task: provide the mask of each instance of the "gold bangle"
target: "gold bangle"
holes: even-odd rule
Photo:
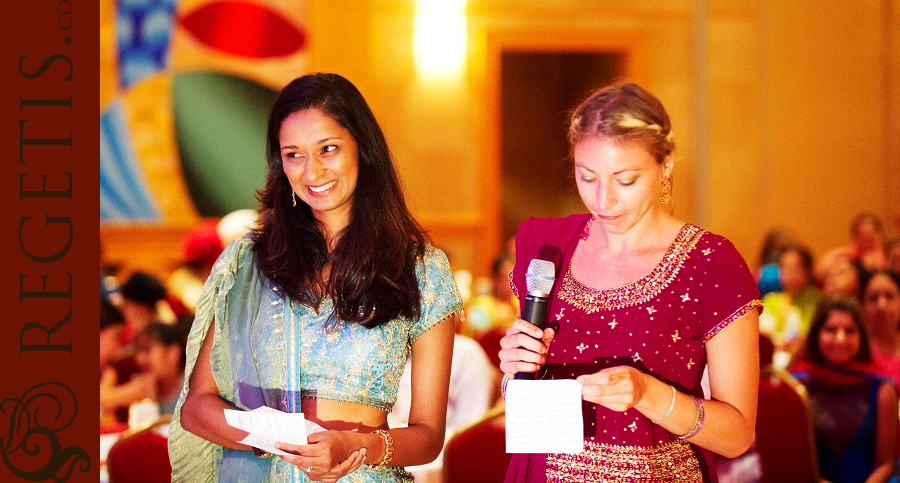
[[[388,431],[384,430],[376,430],[375,433],[381,436],[385,448],[384,451],[384,455],[381,462],[371,466],[377,468],[381,468],[387,466],[391,462],[393,455],[394,449],[392,436]]]

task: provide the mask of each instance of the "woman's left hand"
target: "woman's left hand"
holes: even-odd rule
[[[344,431],[327,431],[312,434],[308,437],[309,445],[293,445],[282,443],[276,443],[276,448],[292,454],[291,456],[281,456],[282,459],[300,468],[311,480],[327,483],[332,483],[359,468],[365,459],[366,448],[361,448],[354,450],[351,442]]]
[[[577,377],[578,381],[582,384],[582,398],[587,401],[595,403],[615,411],[622,412],[639,404],[644,396],[647,382],[645,378],[650,377],[634,368],[626,366],[617,366],[604,369],[596,373]]]

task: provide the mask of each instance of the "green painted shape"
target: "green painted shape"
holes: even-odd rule
[[[266,174],[265,145],[266,126],[269,109],[278,93],[251,81],[226,74],[209,72],[184,72],[173,74],[173,107],[177,145],[188,190],[200,215],[206,217],[220,217],[239,209],[257,209],[256,192],[264,186]]]

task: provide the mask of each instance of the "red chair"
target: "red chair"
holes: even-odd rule
[[[500,404],[489,411],[483,419],[473,425],[455,434],[447,443],[444,450],[443,471],[443,483],[503,483],[511,457],[505,450],[505,413],[501,398]]]
[[[762,468],[762,483],[816,483],[820,482],[814,435],[814,427],[806,389],[788,373],[766,367],[761,371],[756,429],[756,445]]]
[[[168,417],[136,431],[123,433],[122,437],[110,448],[106,463],[109,476],[109,483],[170,483],[172,471],[168,455],[167,442],[167,437],[156,431],[157,427],[168,422]]]

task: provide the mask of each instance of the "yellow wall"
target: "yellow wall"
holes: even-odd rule
[[[341,72],[359,86],[380,119],[400,165],[411,206],[460,266],[483,272],[500,241],[497,229],[499,195],[496,102],[496,48],[513,38],[526,38],[533,48],[580,42],[603,44],[628,39],[638,59],[633,75],[666,103],[675,124],[679,156],[676,171],[676,215],[731,238],[752,266],[765,230],[777,225],[791,226],[817,253],[848,241],[848,221],[860,210],[871,210],[884,218],[889,236],[900,232],[900,178],[900,0],[835,2],[801,1],[794,2],[711,0],[706,5],[683,1],[470,0],[467,7],[469,60],[460,78],[433,85],[417,78],[412,49],[414,4],[411,0],[353,2],[352,8],[340,0],[311,1],[311,69]]]
[[[504,48],[585,50],[622,48],[630,54],[630,76],[661,97],[673,120],[678,148],[676,172],[675,215],[730,238],[753,266],[764,231],[778,224],[793,227],[818,255],[827,248],[848,242],[848,221],[860,210],[871,210],[884,218],[889,236],[900,235],[900,81],[900,0],[851,0],[846,2],[709,0],[704,4],[681,0],[470,0],[466,8],[468,24],[467,63],[458,76],[442,81],[426,81],[417,74],[413,52],[415,0],[304,0],[310,31],[309,70],[339,72],[357,85],[379,118],[398,163],[411,207],[455,266],[484,274],[500,245],[499,51]]]

